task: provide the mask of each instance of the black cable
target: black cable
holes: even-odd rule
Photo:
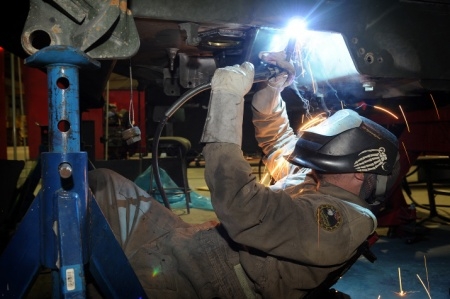
[[[152,156],[153,160],[152,167],[156,185],[160,192],[163,201],[166,208],[170,209],[170,204],[162,184],[158,164],[158,152],[159,140],[161,136],[161,133],[165,125],[169,119],[183,104],[196,95],[206,90],[211,88],[211,83],[205,83],[194,88],[186,92],[171,106],[166,110],[164,119],[159,123],[153,138],[152,149]],[[152,182],[149,183],[152,184]]]

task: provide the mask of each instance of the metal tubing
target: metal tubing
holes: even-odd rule
[[[87,177],[87,153],[80,152],[79,97],[78,71],[80,66],[94,66],[99,63],[92,60],[83,53],[66,47],[50,47],[42,50],[29,58],[27,62],[31,65],[37,65],[46,66],[47,70],[49,93],[49,153],[42,153],[43,174],[42,178],[41,217],[41,227],[43,239],[41,258],[43,265],[53,270],[59,286],[54,291],[59,293],[65,297],[84,296],[85,292],[84,279],[84,265],[88,260],[87,248],[83,242],[88,239],[86,226],[88,190]],[[60,165],[70,165],[71,172],[61,175]]]
[[[49,92],[50,93],[49,114],[50,119],[49,128],[50,140],[53,140],[49,144],[49,151],[61,153],[72,152],[80,152],[80,140],[79,107],[78,72],[78,67],[67,65],[52,65],[47,68]]]
[[[14,160],[17,160],[17,136],[16,115],[16,100],[15,73],[14,54],[10,54],[11,70],[11,89],[12,111],[12,130],[13,150],[13,154]]]

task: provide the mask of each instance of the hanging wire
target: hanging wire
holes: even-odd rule
[[[110,90],[109,83],[110,85],[110,80],[108,79],[106,87],[106,95],[105,122],[105,134],[106,138],[105,145],[105,155],[104,159],[107,160],[108,160],[109,138],[109,114],[108,116],[109,110],[109,98],[110,100],[109,94]]]
[[[130,62],[129,68],[130,86],[130,95],[129,112],[128,110],[129,116],[129,123],[131,127],[133,127],[135,122],[134,119],[134,114],[133,95],[133,83],[132,72],[131,59]]]

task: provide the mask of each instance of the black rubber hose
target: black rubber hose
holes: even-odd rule
[[[159,123],[153,138],[152,149],[152,154],[153,164],[152,162],[153,175],[155,179],[156,184],[166,208],[170,209],[170,204],[162,184],[159,170],[158,161],[158,152],[159,140],[161,136],[161,133],[165,125],[171,116],[185,103],[193,97],[198,94],[206,90],[211,88],[211,83],[205,83],[194,88],[186,92],[173,104],[169,107],[165,113],[164,119]]]

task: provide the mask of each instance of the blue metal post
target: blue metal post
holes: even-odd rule
[[[103,294],[109,298],[146,298],[145,293],[91,193],[87,181],[88,158],[86,152],[80,152],[80,123],[78,70],[82,67],[99,67],[99,63],[77,49],[66,46],[50,46],[29,57],[25,62],[30,66],[47,68],[49,96],[49,152],[42,153],[42,188],[21,223],[17,231],[0,258],[0,298],[22,298],[26,291],[41,267],[52,269],[54,298],[85,298],[85,270],[87,264]]]
[[[56,271],[59,275],[61,294],[78,297],[85,294],[84,279],[84,265],[87,260],[87,247],[82,242],[87,239],[86,225],[88,189],[87,180],[87,152],[80,152],[80,134],[79,91],[78,72],[80,67],[99,67],[99,63],[76,50],[61,46],[56,46],[38,52],[26,60],[27,65],[38,67],[46,65],[48,80],[49,102],[49,152],[41,154],[42,167],[41,230],[43,238],[41,257],[43,266]]]

